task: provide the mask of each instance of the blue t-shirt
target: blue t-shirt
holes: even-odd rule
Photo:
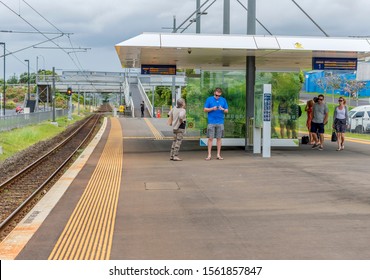
[[[217,98],[217,99],[213,96],[211,96],[207,98],[205,103],[204,108],[211,108],[215,106],[219,107],[220,106],[224,108],[224,109],[228,109],[228,105],[226,99],[222,97]],[[221,110],[216,110],[208,112],[208,124],[224,124],[224,112]]]

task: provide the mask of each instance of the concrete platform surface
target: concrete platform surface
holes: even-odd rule
[[[206,147],[199,147],[199,141],[185,139],[180,154],[183,161],[176,162],[168,160],[171,141],[166,138],[154,137],[150,127],[143,119],[124,119],[120,120],[123,138],[123,166],[111,248],[109,259],[117,260],[198,260],[226,259],[231,260],[246,259],[269,260],[318,259],[351,260],[370,259],[370,176],[369,167],[370,150],[368,141],[346,142],[345,151],[335,152],[335,144],[326,141],[324,151],[312,150],[308,144],[297,148],[273,148],[271,158],[263,158],[239,148],[225,148],[222,153],[224,160],[216,160],[214,151],[212,161],[205,161]],[[103,151],[111,125],[107,125],[107,129],[93,154],[65,194],[16,259],[47,259],[62,231],[83,190],[85,182],[93,172],[97,159]],[[160,133],[170,129],[153,121],[153,125]]]

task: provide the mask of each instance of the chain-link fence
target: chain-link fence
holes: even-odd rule
[[[1,116],[0,119],[0,131],[6,131],[11,130],[17,128],[24,127],[32,124],[36,124],[45,121],[52,120],[52,116],[53,112],[51,111],[46,111],[42,112],[37,112],[24,114],[22,113],[14,115],[8,116]],[[64,116],[68,114],[68,109],[56,109],[55,113],[56,115],[54,116],[59,117]]]

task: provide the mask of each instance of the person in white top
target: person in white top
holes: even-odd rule
[[[347,128],[349,123],[348,116],[348,110],[346,105],[346,101],[344,97],[341,97],[338,99],[339,105],[335,107],[334,111],[333,122],[333,127],[336,131],[337,135],[337,140],[338,148],[335,150],[339,151],[344,150],[344,148],[345,132]]]
[[[186,105],[185,100],[181,98],[177,100],[177,106],[172,109],[169,113],[169,123],[173,128],[174,137],[173,140],[170,153],[170,160],[177,161],[182,161],[182,159],[178,156],[181,145],[185,131],[186,125],[186,108],[185,110]]]

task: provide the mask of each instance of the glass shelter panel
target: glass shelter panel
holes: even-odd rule
[[[246,81],[245,72],[239,71],[201,71],[200,74],[189,75],[186,91],[187,108],[188,130],[193,135],[199,133],[200,137],[205,138],[207,125],[207,114],[203,110],[206,99],[213,94],[215,88],[220,87],[223,91],[223,97],[228,101],[229,111],[225,116],[225,138],[245,138],[246,104]],[[266,73],[258,72],[256,75],[255,100],[255,122],[256,127],[262,127],[262,84],[272,84],[272,103],[271,126],[271,137],[281,139],[297,139],[299,127],[303,125],[303,129],[305,126],[305,120],[300,117],[302,110],[298,102],[301,85],[298,79],[298,73]]]
[[[198,75],[193,75],[188,78],[186,99],[187,101],[187,119],[189,124],[188,128],[190,129],[199,131],[201,137],[206,137],[207,119],[207,114],[203,110],[206,99],[210,96],[213,96],[214,89],[218,87],[222,88],[223,92],[222,96],[227,100],[229,111],[225,116],[225,138],[245,138],[245,117],[246,113],[245,106],[246,91],[245,86],[245,72],[229,71],[203,71]]]

